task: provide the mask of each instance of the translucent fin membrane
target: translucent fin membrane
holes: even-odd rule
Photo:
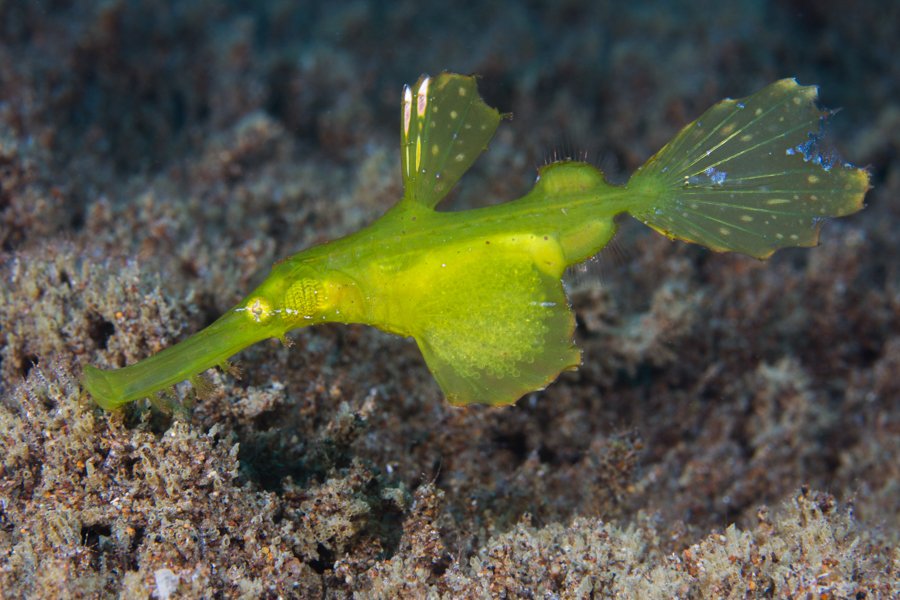
[[[500,113],[483,102],[478,94],[474,77],[445,73],[433,78],[424,75],[413,89],[405,85],[401,110],[401,159],[406,198],[433,209],[486,148],[501,119]]]
[[[721,101],[684,129],[632,176],[627,187],[639,193],[638,206],[630,212],[637,218],[668,237],[698,243],[718,251],[736,251],[764,259],[781,247],[816,245],[819,227],[823,218],[842,216],[861,210],[869,174],[849,165],[834,164],[834,159],[820,154],[818,138],[825,113],[816,107],[816,87],[798,85],[792,78],[776,82],[746,99]]]

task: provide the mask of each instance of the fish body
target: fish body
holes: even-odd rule
[[[764,259],[781,247],[816,245],[822,219],[847,215],[860,209],[869,183],[866,171],[825,160],[815,149],[825,113],[815,106],[816,90],[787,78],[741,100],[723,100],[690,124],[634,174],[625,186],[610,185],[599,170],[584,162],[561,161],[543,167],[532,190],[520,199],[482,208],[454,212],[436,211],[435,207],[488,145],[503,116],[480,99],[473,77],[446,73],[405,88],[401,105],[401,165],[405,196],[380,219],[354,234],[300,252],[275,265],[266,280],[212,325],[178,344],[136,364],[107,372],[87,365],[82,382],[97,402],[107,410],[156,394],[211,367],[224,364],[236,352],[266,338],[284,338],[287,331],[324,322],[359,323],[415,339],[428,365],[451,404],[511,404],[526,393],[546,387],[564,370],[578,368],[582,355],[573,343],[575,321],[560,280],[566,269],[598,253],[616,233],[616,216],[626,212],[669,238],[698,243],[717,251],[735,251]]]

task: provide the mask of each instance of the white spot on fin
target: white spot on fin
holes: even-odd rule
[[[403,133],[405,138],[408,138],[411,121],[412,101],[412,92],[408,85],[404,85],[403,92]]]
[[[430,77],[425,77],[421,83],[417,92],[417,117],[424,117],[428,99],[428,90],[430,81]]]

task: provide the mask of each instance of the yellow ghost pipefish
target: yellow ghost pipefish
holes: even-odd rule
[[[816,245],[822,218],[848,215],[861,209],[868,182],[867,172],[842,164],[831,164],[817,152],[817,136],[826,113],[816,107],[816,87],[799,85],[792,79],[781,80],[742,100],[724,99],[687,126],[621,186],[609,184],[599,170],[584,162],[562,161],[541,168],[533,190],[517,200],[483,208],[454,212],[438,212],[433,209],[487,146],[502,117],[480,99],[474,77],[445,73],[434,78],[422,76],[414,88],[404,87],[401,109],[401,164],[405,195],[384,216],[357,233],[298,253],[275,265],[268,278],[242,301],[203,331],[134,365],[108,371],[86,366],[82,382],[100,406],[109,409],[152,395],[224,362],[243,348],[266,338],[282,338],[289,330],[325,322],[360,323],[414,339],[449,402],[505,405],[552,382],[563,370],[578,368],[582,356],[573,343],[574,317],[560,281],[565,269],[599,252],[615,234],[615,216],[626,212],[669,238],[695,242],[717,251],[734,251],[765,259],[781,247]]]

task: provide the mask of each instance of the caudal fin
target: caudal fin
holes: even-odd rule
[[[860,210],[870,182],[866,171],[837,163],[820,148],[821,123],[827,113],[816,107],[817,87],[798,85],[794,79],[783,79],[746,98],[722,100],[685,128],[633,175],[628,184],[637,199],[631,215],[668,237],[701,244],[717,251],[734,251],[765,259],[779,248],[816,245],[822,219],[847,215]]]

